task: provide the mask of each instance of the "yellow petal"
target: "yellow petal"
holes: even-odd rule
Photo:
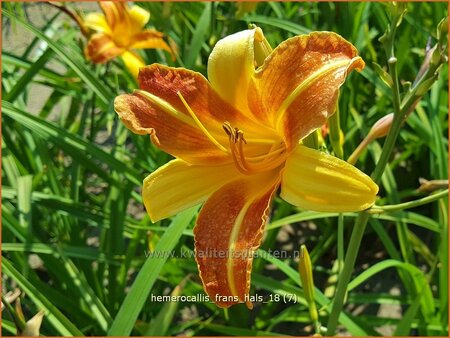
[[[130,8],[123,2],[117,2],[101,1],[100,5],[104,14],[106,23],[110,28],[117,44],[123,47],[128,46],[132,43],[133,36],[141,31],[150,18],[150,13],[142,8],[137,6],[134,6]]]
[[[190,165],[182,160],[176,159],[159,168],[145,179],[142,192],[144,204],[150,217],[153,222],[169,217],[183,210],[201,203],[205,201],[211,194],[222,186],[242,175],[238,172],[233,164],[218,166],[208,166]]]
[[[167,51],[173,55],[173,51],[165,41],[164,41],[162,33],[155,30],[145,30],[134,35],[129,48],[134,49],[162,49]]]
[[[84,19],[84,22],[85,26],[93,30],[109,34],[111,33],[111,30],[108,24],[104,15],[105,14],[99,13],[88,13]]]
[[[256,29],[242,31],[228,36],[217,42],[208,60],[208,78],[215,90],[229,103],[243,112],[248,112],[247,97],[247,89],[250,81],[255,71],[254,50],[254,42]]]
[[[137,78],[139,73],[139,69],[145,66],[145,64],[141,57],[134,52],[126,51],[121,55],[121,57],[127,68],[132,74],[135,78]]]
[[[320,151],[311,149],[299,144],[287,160],[282,177],[281,190],[281,197],[288,202],[304,209],[327,212],[348,212],[365,210],[374,204],[378,190],[378,186],[373,182],[371,178],[353,166],[344,161]]]
[[[130,23],[132,24],[133,28],[136,32],[140,31],[146,25],[150,18],[150,13],[144,9],[138,6],[133,6],[128,10],[128,14],[130,19]]]
[[[194,231],[196,259],[204,288],[211,300],[221,307],[227,307],[239,303],[246,303],[248,308],[252,309],[252,303],[249,299],[250,284],[253,256],[261,242],[264,231],[264,227],[269,215],[271,199],[278,185],[279,179],[279,172],[271,172],[258,175],[248,176],[233,181],[219,189],[210,197],[201,210]]]

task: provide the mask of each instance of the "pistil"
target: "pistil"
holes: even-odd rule
[[[232,157],[238,170],[245,175],[249,175],[273,169],[281,165],[286,160],[284,144],[273,144],[268,153],[264,155],[254,156],[245,156],[244,149],[244,144],[247,144],[242,131],[237,128],[233,128],[229,122],[224,122],[223,128],[229,137],[230,147]]]

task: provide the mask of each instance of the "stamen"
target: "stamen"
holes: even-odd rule
[[[225,122],[222,126],[229,137],[231,154],[237,169],[242,173],[246,175],[256,174],[255,173],[273,169],[281,165],[285,161],[286,157],[283,153],[286,151],[282,144],[273,144],[268,153],[260,156],[248,157],[245,156],[243,144],[247,144],[242,131],[237,128],[233,128],[229,122]],[[261,160],[256,163],[249,163],[248,160],[253,161]]]
[[[229,122],[225,122],[223,125],[223,128],[229,137],[230,146],[231,154],[235,163],[237,169],[242,173],[246,175],[252,174],[251,173],[245,163],[245,158],[241,155],[243,155],[242,151],[239,151],[239,147],[236,145],[238,144],[242,145],[242,142],[245,142],[242,131],[237,128],[233,128]]]
[[[213,137],[203,125],[199,119],[197,117],[184,98],[180,92],[178,90],[177,94],[185,107],[197,125],[199,129],[203,132],[208,139],[221,150],[227,153],[228,153],[228,150]]]

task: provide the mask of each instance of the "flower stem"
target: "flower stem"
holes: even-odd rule
[[[338,217],[338,224],[337,245],[337,250],[338,270],[338,277],[341,272],[343,268],[344,264],[344,258],[345,254],[344,249],[344,216],[341,212]]]
[[[350,279],[359,249],[369,216],[366,212],[361,212],[356,219],[345,258],[343,269],[340,273],[335,296],[327,326],[327,336],[333,336],[338,323],[338,318],[343,306],[345,296],[348,283]]]
[[[327,335],[329,336],[334,335],[338,322],[339,315],[342,310],[348,283],[349,283],[361,242],[370,214],[366,212],[360,212],[355,222],[344,262],[344,266],[339,277],[336,292],[327,326]],[[374,171],[372,177],[375,183],[379,184],[381,177],[388,162],[390,156],[394,147],[395,142],[400,131],[400,128],[403,118],[400,111],[396,111],[395,114],[393,123],[384,145],[380,158]],[[399,95],[398,91],[394,91],[394,95]],[[395,64],[391,66],[395,68]]]
[[[398,76],[396,67],[397,59],[395,58],[393,44],[396,26],[391,24],[391,30],[387,32],[387,38],[386,53],[388,57],[388,66],[390,75],[393,81],[392,87],[394,114],[394,119],[384,144],[380,158],[371,176],[374,182],[379,184],[383,173],[393,150],[397,138],[400,132],[400,128],[405,114],[406,107],[400,108],[401,103],[398,81]],[[327,336],[334,335],[338,322],[339,316],[343,307],[348,284],[352,274],[363,235],[365,231],[370,215],[370,214],[364,211],[360,212],[355,222],[344,262],[344,266],[339,276],[336,292],[327,326]]]
[[[420,199],[403,203],[393,205],[377,206],[367,210],[368,213],[373,214],[379,214],[389,212],[400,211],[406,209],[412,208],[433,202],[448,195],[449,189],[430,195]]]

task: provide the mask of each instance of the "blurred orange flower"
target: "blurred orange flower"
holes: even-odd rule
[[[88,59],[95,63],[104,63],[118,56],[121,57],[126,66],[136,78],[140,68],[146,65],[143,60],[134,50],[139,49],[162,49],[167,51],[172,54],[172,50],[169,46],[163,39],[163,33],[152,29],[144,29],[144,27],[149,20],[150,16],[149,12],[137,6],[130,7],[124,2],[115,2],[103,1],[98,3],[104,13],[89,13],[85,18],[83,24],[96,32],[90,37],[85,52]]]

